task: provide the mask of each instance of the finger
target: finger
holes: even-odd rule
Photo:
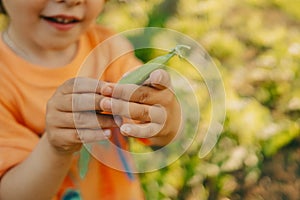
[[[78,77],[66,81],[59,89],[63,94],[80,93],[100,93],[101,91],[101,87],[106,84],[104,82],[96,79],[80,77]]]
[[[109,139],[111,136],[111,131],[110,129],[100,130],[82,129],[78,130],[77,129],[77,134],[79,138],[82,143],[90,143]]]
[[[123,124],[120,129],[122,134],[126,136],[134,137],[139,138],[150,138],[158,135],[160,131],[161,131],[163,126],[162,124],[152,123],[149,123],[145,124]]]
[[[63,146],[75,144],[80,144],[81,142],[81,141],[76,129],[62,128],[55,128],[50,132],[54,132],[51,134],[47,134],[49,141],[57,146]]]
[[[62,152],[73,152],[77,151],[81,148],[82,144],[82,143],[76,130],[74,129],[53,129],[52,134],[49,134],[47,131],[46,134],[48,139],[50,143],[51,144],[58,150]]]
[[[112,115],[106,115],[98,114],[94,112],[76,112],[74,113],[68,112],[64,113],[60,113],[59,118],[54,119],[52,120],[56,120],[56,122],[55,126],[58,127],[62,128],[66,128],[91,129],[103,129],[113,127],[118,127]],[[48,121],[50,120],[52,119],[48,119]]]
[[[134,120],[138,120],[143,122],[147,122],[164,123],[166,119],[166,113],[164,108],[158,105],[151,105],[153,106],[131,102],[123,101],[123,100],[107,98],[106,96],[100,103],[100,107],[105,111],[113,113],[113,115],[117,115],[133,119]]]
[[[93,112],[75,112],[77,113],[73,113],[73,120],[72,120],[74,127],[78,128],[97,129],[102,129],[114,127],[118,127],[118,126],[115,121],[113,116],[111,115],[106,114],[104,115]]]
[[[165,102],[171,100],[169,97],[173,97],[174,96],[171,90],[166,89],[164,90],[159,90],[155,88],[146,86],[140,86],[132,84],[120,84],[116,85],[113,85],[115,86],[110,85],[113,91],[111,95],[109,95],[117,99],[121,99],[127,101],[135,102],[137,103],[146,104],[150,105],[157,104],[157,102],[162,102],[162,100]]]
[[[48,139],[51,144],[58,150],[62,152],[74,152],[78,151],[82,147],[82,143],[88,143],[95,142],[108,139],[111,135],[111,131],[109,129],[105,130],[101,130],[81,129],[63,129],[59,128],[61,129],[54,129],[53,133],[52,134],[46,133]]]
[[[158,70],[153,71],[150,75],[149,79],[146,80],[144,84],[147,85],[149,85],[157,89],[161,89],[170,88],[171,86],[171,79],[169,75],[166,71],[162,69],[158,69]]]
[[[164,105],[169,104],[174,97],[173,92],[172,94],[171,90],[166,89],[162,90],[159,90],[155,88],[146,86],[139,86],[131,95],[128,101],[134,102],[142,104],[152,105],[160,103],[160,104]]]
[[[104,97],[102,95],[93,93],[84,93],[80,94],[70,94],[64,95],[59,104],[56,106],[58,110],[68,112],[90,111],[100,110],[100,103],[101,101]]]

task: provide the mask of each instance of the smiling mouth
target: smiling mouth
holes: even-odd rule
[[[51,17],[41,16],[42,19],[52,22],[60,24],[72,24],[80,22],[80,20],[76,19],[77,18],[67,17],[59,16]]]

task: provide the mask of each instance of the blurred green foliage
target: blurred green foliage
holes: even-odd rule
[[[198,158],[198,152],[202,142],[196,141],[181,158],[171,165],[163,169],[150,173],[141,174],[142,183],[146,193],[147,199],[212,199],[230,199],[236,195],[236,190],[241,179],[244,185],[256,184],[261,174],[261,170],[264,160],[271,157],[294,140],[300,136],[300,37],[300,2],[292,0],[157,0],[150,1],[142,0],[131,0],[117,1],[111,0],[108,4],[103,15],[99,19],[100,23],[104,24],[118,31],[122,31],[140,27],[155,26],[176,30],[193,38],[202,45],[212,58],[221,72],[226,90],[227,112],[224,130],[217,145],[211,153],[203,159]],[[198,93],[201,109],[207,108],[209,103],[209,96]],[[206,127],[209,113],[209,108],[207,112],[202,110],[201,128]],[[195,77],[194,73],[190,73],[190,78],[199,82],[200,87],[204,85],[200,77]],[[140,54],[142,60],[147,60],[149,55]],[[241,178],[237,179],[236,172],[241,172]],[[237,199],[244,199],[240,195]]]

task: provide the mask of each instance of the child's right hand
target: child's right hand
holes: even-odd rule
[[[94,112],[96,111],[100,111],[100,102],[103,97],[101,94],[101,87],[106,83],[94,79],[86,78],[75,78],[67,81],[59,87],[49,101],[48,100],[46,115],[46,132],[49,143],[59,152],[64,153],[73,153],[80,150],[83,142],[93,142],[106,139],[110,136],[110,130],[107,128],[117,127],[112,115],[104,115]]]

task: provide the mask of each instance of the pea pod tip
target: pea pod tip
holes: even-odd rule
[[[177,44],[179,45],[175,45],[177,46],[170,51],[175,53],[174,54],[178,55],[180,58],[184,58],[183,57],[182,49],[185,49],[190,50],[192,48],[190,46],[181,44]]]

